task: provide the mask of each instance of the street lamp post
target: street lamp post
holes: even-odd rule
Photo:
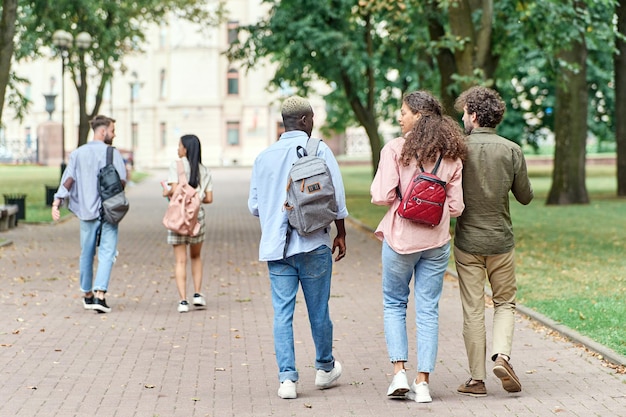
[[[65,76],[64,76],[66,61],[69,51],[69,49],[73,41],[73,36],[68,32],[64,30],[58,30],[54,32],[52,40],[54,44],[60,53],[62,66],[61,83],[61,94],[62,110],[61,131],[61,177],[66,167],[65,160]]]
[[[66,167],[65,158],[65,74],[64,76],[70,49],[73,46],[74,40],[73,36],[68,32],[64,30],[58,30],[53,33],[52,41],[54,45],[59,51],[61,58],[62,68],[61,97],[62,104],[61,139],[61,177]],[[76,45],[79,49],[84,50],[89,48],[92,40],[91,35],[85,32],[80,32],[76,38]]]

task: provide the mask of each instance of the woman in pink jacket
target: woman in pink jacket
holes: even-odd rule
[[[381,159],[370,190],[373,204],[390,206],[374,234],[382,241],[382,279],[384,310],[384,328],[389,357],[394,366],[394,376],[387,395],[391,397],[412,398],[421,403],[432,402],[429,387],[429,376],[435,367],[438,344],[438,304],[442,291],[444,274],[447,267],[450,253],[450,217],[458,217],[464,209],[462,189],[462,162],[466,154],[464,136],[458,123],[444,113],[438,100],[426,91],[414,91],[404,97],[399,119],[402,135],[386,144],[381,151]],[[400,217],[396,212],[401,202],[398,190],[405,191],[422,166],[427,173],[432,171],[440,155],[443,156],[436,175],[446,182],[446,197],[441,222],[435,226],[425,225]],[[409,385],[405,369],[408,358],[408,342],[406,324],[406,312],[410,291],[410,283],[413,276],[417,334],[417,378]]]

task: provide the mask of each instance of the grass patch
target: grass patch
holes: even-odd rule
[[[57,188],[60,181],[60,167],[29,165],[0,165],[0,198],[6,195],[25,194],[25,220],[19,220],[30,223],[51,222],[51,207],[46,205],[46,186]],[[133,181],[138,182],[148,174],[133,172]],[[66,208],[61,208],[61,215],[64,216],[70,213]],[[0,202],[4,205],[4,198]]]
[[[536,196],[529,206],[522,206],[511,197],[511,211],[516,239],[516,267],[518,283],[518,302],[572,328],[621,354],[626,355],[626,292],[626,247],[621,226],[626,215],[625,201],[616,197],[616,170],[614,166],[589,165],[586,172],[587,186],[591,201],[589,205],[547,206],[545,202],[551,183],[551,167],[529,165],[529,173]],[[341,166],[346,189],[348,210],[351,216],[374,229],[386,211],[386,207],[373,206],[370,202],[369,188],[372,178],[370,165]]]

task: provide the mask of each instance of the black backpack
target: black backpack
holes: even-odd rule
[[[106,165],[99,171],[98,178],[98,189],[101,200],[100,215],[100,219],[114,225],[119,223],[124,217],[129,209],[129,204],[124,192],[124,187],[121,181],[118,173],[113,163],[113,147],[108,145],[107,150]]]

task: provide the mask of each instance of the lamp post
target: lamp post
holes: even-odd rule
[[[58,50],[61,57],[62,69],[61,95],[62,107],[62,115],[61,128],[62,132],[61,137],[61,177],[66,167],[65,158],[65,74],[64,76],[70,49],[73,46],[74,40],[73,36],[68,32],[64,30],[58,30],[53,33],[52,41],[54,45]],[[88,49],[90,47],[92,39],[90,34],[81,31],[76,38],[76,46],[82,50]]]

